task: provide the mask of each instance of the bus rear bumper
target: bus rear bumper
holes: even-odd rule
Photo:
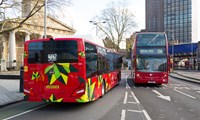
[[[147,84],[168,84],[168,79],[162,78],[158,78],[160,79],[136,79],[135,78],[134,83],[139,84],[144,84],[142,83]]]
[[[53,97],[47,99],[45,98],[39,97],[35,97],[27,96],[29,97],[25,98],[26,101],[35,102],[61,102],[76,103],[81,103],[79,102],[84,103],[89,102],[89,100],[80,100],[80,96],[79,98],[75,98],[69,97],[71,98],[67,97],[69,98],[58,98],[58,99],[53,96]]]

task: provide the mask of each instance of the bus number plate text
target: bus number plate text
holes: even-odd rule
[[[59,89],[59,85],[46,85],[46,89]]]

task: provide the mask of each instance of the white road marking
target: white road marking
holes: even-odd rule
[[[128,84],[127,82],[126,84],[126,89],[130,89],[129,85]]]
[[[126,92],[125,95],[123,103],[126,104],[127,102],[128,92]]]
[[[134,104],[139,104],[136,102],[129,102],[127,103]]]
[[[193,99],[196,99],[196,97],[194,97],[188,94],[182,92],[178,90],[175,89],[177,88],[173,89],[175,91],[184,95]]]
[[[129,74],[127,77],[126,75],[126,89],[130,89],[130,87],[127,82],[128,76],[129,78]]]
[[[128,109],[127,111],[131,112],[142,113],[142,111],[134,110],[132,110]]]
[[[125,118],[126,110],[122,110],[121,115],[121,120],[125,120]]]
[[[153,90],[151,90],[159,96],[157,97],[159,97],[166,100],[171,101],[170,96],[165,96],[158,92],[159,91]]]
[[[200,93],[200,91],[197,91],[197,93]]]
[[[131,93],[136,101],[136,103],[141,103],[139,101],[136,97],[132,91]]]
[[[185,88],[185,89],[190,90],[192,90],[190,88],[186,87]]]
[[[151,120],[151,119],[147,112],[145,111],[147,110],[142,110],[142,111],[147,119],[147,120]]]
[[[151,120],[151,119],[147,112],[145,111],[147,110],[142,110],[143,113],[147,120]],[[135,96],[133,92],[130,93],[133,95],[133,96],[136,102],[137,104],[138,102],[138,107],[140,103],[136,96]],[[140,107],[139,107],[140,109],[142,108]]]
[[[127,111],[134,112],[143,113],[147,120],[151,120],[151,119],[147,112],[146,111],[146,110],[139,111],[137,110],[132,110],[128,109]],[[134,98],[136,102],[128,102],[128,103],[133,104],[137,104],[140,109],[141,109],[140,104],[139,106],[140,102],[139,101],[133,92],[131,92],[132,96],[129,95],[129,97],[133,97]],[[121,116],[121,120],[125,120],[126,110],[122,109]],[[127,102],[128,92],[127,93],[126,91],[125,96],[123,103],[126,104]],[[130,87],[127,82],[127,79],[129,75],[126,77],[126,89],[130,89]]]
[[[41,108],[49,104],[44,104],[42,105],[37,107],[33,109],[23,112],[13,116],[3,119],[3,120],[7,120],[12,119],[14,118],[22,115],[36,110]]]

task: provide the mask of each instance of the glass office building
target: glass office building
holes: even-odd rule
[[[198,1],[200,0],[164,0],[164,32],[165,30],[168,36],[169,42],[174,43],[186,43],[197,42],[199,39],[198,35],[199,31],[200,28],[198,28],[199,24],[198,11]]]
[[[146,25],[146,31],[153,31],[148,28],[148,26],[153,26],[155,25],[149,22],[148,23],[148,19],[152,19],[155,23],[159,23],[160,21],[160,25],[163,26],[163,30],[161,29],[157,29],[156,32],[166,32],[168,37],[169,43],[188,43],[200,41],[200,8],[198,8],[198,6],[200,2],[199,0],[146,0]],[[152,18],[154,17],[160,15],[158,14],[163,14],[163,18],[157,19]],[[154,3],[154,6],[149,7],[147,5],[151,5],[148,3]],[[149,12],[153,12],[155,14],[151,18],[147,16],[151,16],[152,13]],[[162,8],[157,8],[159,6],[163,6],[163,10],[159,10]],[[157,4],[161,4],[157,6],[156,7]],[[157,9],[157,11],[153,10]]]

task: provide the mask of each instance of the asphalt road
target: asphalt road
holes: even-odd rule
[[[122,72],[122,80],[119,85],[114,88],[110,91],[102,98],[101,98],[96,101],[82,104],[78,103],[41,103],[27,102],[25,101],[10,105],[2,107],[0,107],[0,119],[7,120],[200,120],[200,86],[196,84],[189,83],[171,78],[169,80],[169,84],[160,86],[152,85],[146,85],[134,86],[130,88],[126,83],[126,79],[130,73],[127,71]]]

